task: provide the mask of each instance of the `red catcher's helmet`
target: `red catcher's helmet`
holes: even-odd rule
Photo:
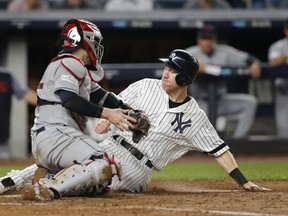
[[[61,32],[63,41],[62,48],[63,46],[63,52],[71,52],[81,48],[86,50],[92,62],[90,69],[94,70],[98,70],[100,66],[104,51],[104,47],[100,44],[103,38],[99,29],[96,25],[88,21],[80,19],[69,19],[65,24]]]

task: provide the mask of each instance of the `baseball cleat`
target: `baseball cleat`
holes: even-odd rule
[[[2,194],[6,192],[7,191],[12,190],[10,189],[15,189],[16,187],[14,182],[10,177],[6,177],[6,178],[1,179],[0,184],[0,194]]]

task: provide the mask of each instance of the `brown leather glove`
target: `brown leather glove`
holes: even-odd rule
[[[147,136],[149,129],[151,124],[149,119],[145,112],[140,110],[133,110],[129,112],[128,115],[136,119],[137,121],[135,124],[134,122],[132,123],[136,126],[135,127],[134,129],[130,128],[133,134],[132,137],[133,142],[138,143],[141,139],[143,137]]]

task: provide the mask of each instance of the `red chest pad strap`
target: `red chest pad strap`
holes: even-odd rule
[[[53,59],[52,62],[61,59],[61,65],[70,73],[76,78],[83,81],[85,76],[86,74],[87,76],[87,70],[85,66],[81,60],[72,55],[68,54],[62,54],[64,55],[60,55]]]

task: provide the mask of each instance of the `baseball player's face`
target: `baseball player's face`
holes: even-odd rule
[[[162,88],[168,93],[178,88],[179,88],[175,80],[176,74],[177,76],[177,71],[170,67],[166,66],[164,69],[161,80],[162,82]]]
[[[204,53],[209,54],[213,52],[214,47],[216,43],[215,39],[208,39],[198,38],[197,42],[201,49]]]

